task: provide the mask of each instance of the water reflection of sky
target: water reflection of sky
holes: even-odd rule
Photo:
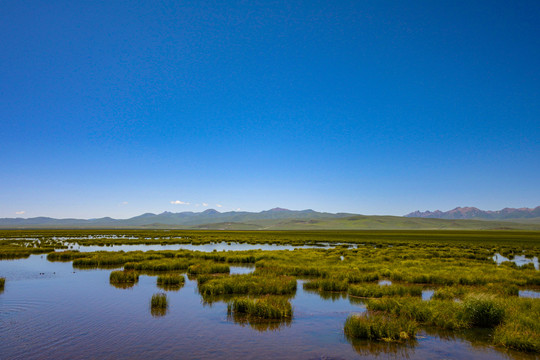
[[[86,246],[73,243],[66,243],[70,248],[70,250],[77,250],[81,252],[108,251],[147,251],[151,250],[155,251],[166,250],[180,250],[180,249],[204,252],[223,251],[236,251],[259,250],[291,250],[298,249],[321,248],[335,247],[326,244],[326,247],[306,245],[288,245],[266,244],[229,243],[225,242],[221,242],[219,243],[215,243],[198,245],[186,244],[158,245],[160,244],[152,245],[137,244],[135,245],[123,245],[101,246],[94,245]]]
[[[501,264],[502,262],[509,261],[514,263],[519,266],[521,266],[532,262],[536,270],[539,270],[539,262],[538,257],[528,258],[524,255],[516,255],[511,259],[505,257],[498,253],[497,253],[493,256],[493,260],[498,264]]]

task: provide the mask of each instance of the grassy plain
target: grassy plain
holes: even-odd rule
[[[310,217],[271,219],[254,219],[249,217],[239,217],[232,221],[216,223],[209,219],[210,223],[201,224],[196,221],[191,225],[186,224],[182,225],[168,219],[162,219],[163,223],[158,220],[150,224],[145,225],[137,221],[133,222],[124,222],[104,224],[81,224],[77,225],[45,224],[38,225],[8,224],[0,225],[4,229],[63,229],[67,228],[76,229],[138,229],[143,232],[147,229],[206,230],[272,230],[293,230],[297,231],[306,230],[315,231],[330,230],[473,230],[540,230],[540,218],[526,219],[493,220],[479,219],[451,219],[417,218],[394,216],[372,216],[348,214],[339,214],[339,216],[319,216],[313,213]]]
[[[124,268],[111,274],[111,280],[138,273],[172,277],[185,272],[198,282],[198,290],[205,301],[229,295],[229,314],[239,323],[246,322],[253,326],[270,327],[253,321],[253,314],[271,308],[270,296],[280,295],[285,298],[295,296],[297,279],[305,279],[304,289],[317,292],[323,297],[340,296],[365,302],[368,310],[366,314],[349,318],[343,328],[348,337],[362,337],[372,340],[400,340],[413,337],[418,325],[458,331],[479,327],[492,329],[493,345],[540,353],[540,299],[518,298],[519,290],[526,289],[539,291],[540,287],[540,272],[530,264],[518,266],[512,262],[496,263],[493,257],[498,253],[511,259],[517,256],[529,258],[540,255],[540,232],[535,231],[254,231],[102,230],[26,230],[0,232],[0,258],[8,259],[46,252],[50,261],[72,261],[75,268]],[[113,252],[100,251],[84,253],[72,250],[53,252],[55,248],[64,250],[74,245],[169,244],[208,244],[222,243],[249,244],[310,245],[314,248],[267,251],[262,250],[211,252],[180,250]],[[229,265],[253,264],[255,268],[254,274],[230,275]],[[423,289],[434,290],[433,298],[427,302],[420,298]],[[391,280],[392,286],[378,286],[378,280]],[[155,310],[155,316],[164,315],[163,311]],[[238,295],[251,297],[234,300]],[[126,283],[116,279],[114,283]]]

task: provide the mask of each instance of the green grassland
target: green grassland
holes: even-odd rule
[[[352,230],[341,231],[323,230],[301,231],[242,231],[182,230],[144,230],[136,229],[114,230],[109,229],[93,230],[70,229],[68,230],[0,230],[0,259],[11,259],[28,257],[32,254],[40,254],[53,253],[51,260],[62,260],[69,261],[78,259],[74,264],[90,267],[97,265],[96,259],[92,260],[90,256],[76,252],[54,253],[55,249],[59,250],[78,245],[94,245],[106,247],[114,245],[159,244],[163,245],[180,244],[188,244],[199,245],[217,243],[264,244],[275,244],[299,246],[305,245],[318,246],[330,244],[395,245],[420,246],[428,244],[441,248],[447,246],[484,247],[490,249],[492,254],[499,253],[505,256],[518,255],[526,251],[529,256],[540,256],[540,231],[512,230],[369,230],[362,231]],[[127,262],[132,257],[136,262],[141,255],[133,252],[122,255],[125,259],[105,254],[99,257],[100,264],[113,266]],[[148,264],[148,270],[157,265],[154,263]],[[176,264],[183,269],[188,269],[184,265]]]
[[[335,218],[306,219],[266,220],[251,221],[246,223],[230,223],[208,224],[200,225],[194,228],[213,230],[428,230],[432,229],[463,230],[540,230],[540,222],[536,221],[514,221],[466,220],[456,220],[421,218],[414,218],[394,216],[368,216],[357,215],[349,217]]]

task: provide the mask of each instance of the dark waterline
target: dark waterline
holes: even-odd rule
[[[342,294],[327,294],[323,297],[316,293],[304,291],[300,280],[296,294],[292,301],[294,316],[292,322],[281,324],[250,324],[227,317],[226,303],[218,302],[204,304],[196,289],[196,282],[188,280],[180,290],[167,292],[170,307],[164,316],[152,316],[149,305],[152,294],[159,291],[156,285],[156,277],[140,275],[139,283],[129,289],[118,289],[109,285],[110,270],[73,270],[71,263],[48,262],[45,256],[33,255],[27,259],[0,261],[0,276],[7,278],[5,291],[0,296],[0,359],[155,359],[159,358],[198,359],[204,358],[221,359],[270,359],[371,358],[376,355],[380,358],[412,358],[535,359],[532,355],[497,349],[488,345],[489,333],[456,334],[425,330],[421,332],[418,340],[412,344],[401,345],[347,340],[343,333],[343,324],[348,314],[365,311],[364,305],[356,300],[352,303]],[[253,268],[232,267],[234,273],[253,271]]]

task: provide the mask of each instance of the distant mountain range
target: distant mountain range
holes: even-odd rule
[[[258,212],[232,211],[223,213],[213,209],[209,209],[202,212],[182,212],[178,213],[164,212],[159,214],[147,213],[127,219],[115,219],[108,217],[93,219],[76,219],[72,218],[58,219],[47,217],[21,218],[0,218],[0,228],[7,229],[42,228],[73,228],[104,229],[125,228],[178,229],[237,230],[394,230],[450,229],[459,230],[503,229],[540,230],[540,206],[535,209],[504,209],[500,211],[484,211],[473,208],[457,208],[448,212],[415,212],[404,216],[369,216],[347,213],[335,213],[318,212],[310,209],[298,211],[279,208]],[[511,221],[498,220],[511,218]]]
[[[327,219],[345,217],[350,216],[355,214],[339,213],[335,214],[315,211],[310,209],[306,210],[296,211],[280,208],[274,208],[269,210],[258,212],[246,212],[234,211],[222,213],[214,209],[209,209],[202,212],[181,212],[179,213],[165,212],[159,214],[147,213],[127,219],[115,219],[108,217],[93,219],[75,219],[71,218],[59,219],[47,217],[21,218],[0,218],[0,227],[29,227],[33,226],[44,227],[58,227],[62,226],[75,227],[135,227],[157,225],[161,226],[166,225],[192,227],[204,224],[225,223],[243,223],[251,221],[265,220],[306,219],[314,220],[323,218]]]
[[[477,219],[496,220],[519,219],[537,218],[540,217],[540,206],[533,209],[531,208],[506,208],[496,211],[487,211],[481,210],[475,207],[460,207],[444,212],[439,210],[433,211],[427,211],[423,212],[417,211],[405,215],[405,217],[430,218],[445,219]]]

